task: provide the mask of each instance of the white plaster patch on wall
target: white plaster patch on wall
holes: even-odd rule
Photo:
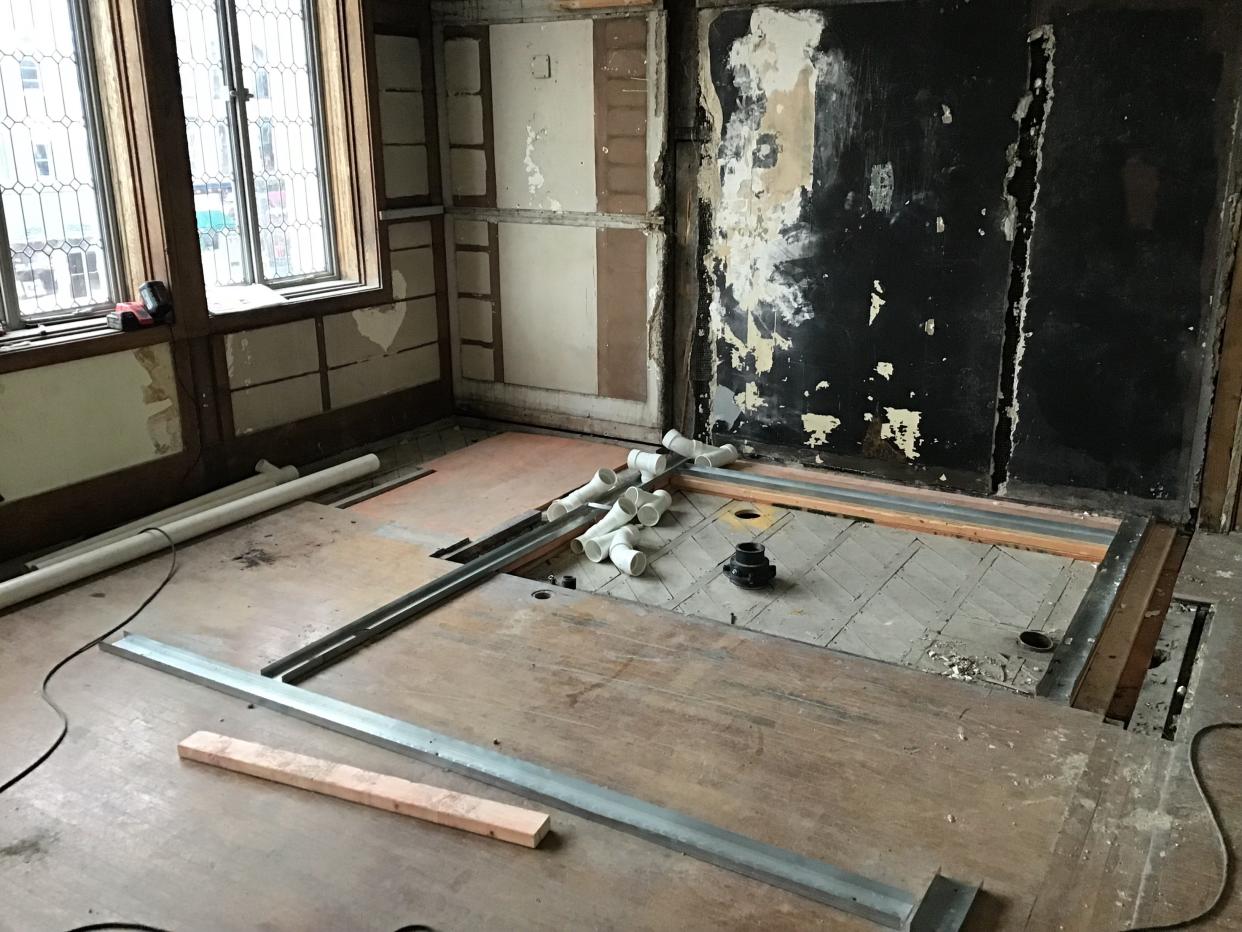
[[[406,316],[406,304],[402,302],[395,305],[362,309],[351,313],[361,335],[375,343],[383,352],[387,352],[395,339]]]
[[[829,383],[827,380],[818,382],[815,386],[816,390],[825,389],[829,388]]]
[[[766,400],[760,395],[757,384],[753,382],[747,382],[742,392],[735,394],[734,399],[738,408],[743,411],[752,413],[767,405]]]
[[[889,362],[878,362],[875,368],[875,372],[887,380],[890,380],[893,374],[894,370],[893,364]]]
[[[895,183],[893,167],[890,161],[874,165],[870,168],[869,193],[872,209],[877,212],[886,214],[891,212]]]
[[[538,130],[532,125],[528,125],[524,161],[529,193],[534,200],[541,201],[547,209],[558,211],[562,210],[562,205],[557,199],[542,192],[545,185],[545,177],[539,165],[535,159],[535,150],[536,144],[546,137],[548,132],[546,128]]]
[[[870,300],[869,325],[874,323],[886,301],[883,297],[883,288],[879,280],[873,281],[873,290]]]
[[[947,104],[941,104],[941,122],[946,125],[952,124],[953,120],[953,117],[951,109]]]
[[[828,435],[840,426],[841,422],[839,418],[830,415],[811,413],[802,414],[803,429],[807,432],[808,437],[805,445],[812,448],[826,444]]]
[[[926,320],[921,327],[928,336],[934,335],[935,331],[935,318]]]
[[[945,222],[943,216],[937,216],[935,221],[936,231],[939,234],[943,234],[945,231]]]
[[[886,421],[881,426],[881,437],[891,441],[910,460],[918,459],[919,455],[917,447],[921,440],[920,430],[921,412],[902,408],[884,407]]]

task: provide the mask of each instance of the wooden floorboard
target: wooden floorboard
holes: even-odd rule
[[[1173,744],[1126,733],[1085,712],[1012,694],[576,590],[534,600],[532,580],[502,575],[307,682],[309,688],[583,777],[900,886],[921,884],[933,870],[984,883],[986,928],[1108,928],[1113,921],[1177,919],[1203,907],[1221,874],[1210,824],[1187,773],[1183,732]],[[523,800],[93,650],[65,669],[52,688],[73,722],[63,748],[29,780],[0,798],[0,929],[49,930],[108,920],[142,922],[177,930],[347,928],[386,930],[417,921],[439,929],[863,929],[836,911],[555,810],[553,836],[534,852],[177,761],[176,743],[192,730],[208,729],[521,806]],[[425,548],[379,535],[385,520],[306,503],[185,546],[178,575],[132,629],[252,669],[446,570]],[[0,779],[21,767],[54,733],[56,718],[38,699],[38,681],[53,661],[134,608],[165,571],[159,556],[0,616]],[[1197,699],[1182,720],[1186,736],[1199,722],[1242,717],[1238,599],[1242,593],[1242,542],[1228,550],[1188,555],[1187,585],[1217,605]],[[1242,806],[1236,779],[1242,743],[1235,731],[1204,742],[1205,774],[1219,793],[1234,832]],[[937,558],[966,562],[971,545],[938,548]],[[703,540],[710,550],[728,543],[724,527]],[[861,549],[880,556],[893,550],[877,537]],[[1216,927],[1238,928],[1235,903]]]
[[[398,535],[404,530],[415,541],[435,548],[482,535],[522,511],[537,508],[587,482],[598,468],[622,468],[629,448],[615,444],[539,434],[510,432],[499,434],[420,464],[436,471],[412,484],[383,493],[350,510],[391,524]]]

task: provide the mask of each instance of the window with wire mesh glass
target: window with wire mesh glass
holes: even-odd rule
[[[312,0],[172,0],[199,241],[207,288],[256,283],[281,288],[332,279],[336,271],[324,155],[324,126]]]
[[[97,315],[111,308],[117,299],[116,243],[86,12],[86,0],[0,0],[0,239],[0,321],[8,331],[83,315]]]

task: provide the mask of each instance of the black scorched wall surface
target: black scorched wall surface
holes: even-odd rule
[[[1055,15],[1054,92],[1044,137],[1031,252],[1029,295],[1021,350],[1010,487],[1035,484],[1121,492],[1148,498],[1182,500],[1188,495],[1202,371],[1212,337],[1200,327],[1212,298],[1216,247],[1211,240],[1217,203],[1216,101],[1232,108],[1232,92],[1221,90],[1222,57],[1209,46],[1202,12],[1113,10]]]
[[[1019,136],[1014,111],[1027,90],[1029,68],[1024,5],[1006,0],[864,4],[800,11],[763,9],[723,12],[709,22],[704,97],[715,140],[702,194],[712,236],[705,249],[706,275],[717,339],[717,380],[713,411],[715,436],[793,448],[826,461],[854,466],[869,457],[871,469],[986,487],[990,472],[1011,252],[1005,195],[1010,149]]]

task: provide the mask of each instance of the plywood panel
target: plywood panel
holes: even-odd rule
[[[628,449],[617,445],[538,434],[508,433],[492,437],[424,465],[436,470],[432,475],[375,497],[350,509],[378,520],[396,523],[420,532],[443,534],[452,542],[484,533],[525,510],[539,507],[588,481],[598,468],[623,466]]]
[[[593,228],[503,223],[499,225],[500,247],[500,285],[504,303],[505,337],[503,351],[505,382],[586,394],[597,393],[596,234]]]

